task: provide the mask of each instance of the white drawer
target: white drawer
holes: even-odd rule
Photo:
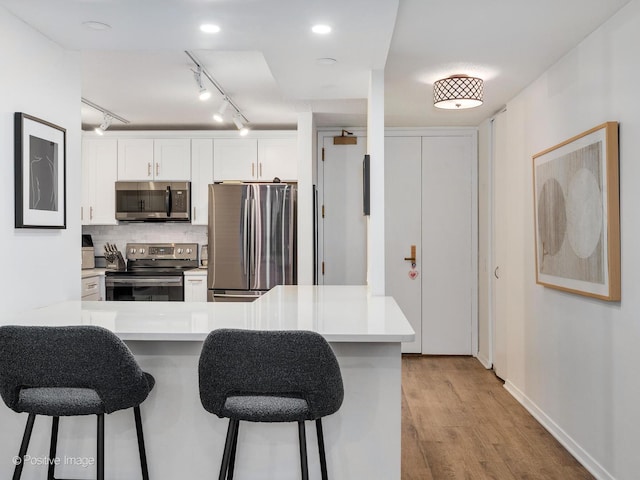
[[[86,300],[85,296],[86,297],[97,295],[97,299],[101,298],[100,297],[100,287],[99,276],[93,276],[93,277],[82,278],[81,289],[81,297]],[[92,298],[88,300],[92,300]]]

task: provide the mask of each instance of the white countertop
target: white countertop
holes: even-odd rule
[[[69,301],[13,315],[2,320],[4,324],[43,325],[100,325],[111,330],[124,340],[149,341],[203,341],[210,331],[219,328],[232,328],[278,330],[311,330],[320,333],[330,342],[393,342],[414,341],[415,333],[394,299],[390,297],[372,296],[366,286],[278,286],[252,303],[160,302],[91,302]]]
[[[97,276],[104,276],[107,269],[103,268],[94,268],[92,269],[82,269],[81,272],[81,278],[85,278]]]

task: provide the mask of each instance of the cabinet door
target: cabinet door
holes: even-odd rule
[[[215,181],[237,180],[254,181],[258,179],[257,156],[257,139],[214,139],[214,177]]]
[[[280,139],[258,139],[258,173],[261,180],[268,181],[272,181],[274,177],[278,177],[283,181],[297,180],[298,169],[297,160],[297,138],[284,138]]]
[[[195,225],[208,225],[208,184],[213,183],[214,175],[213,139],[193,139],[191,142],[191,164],[192,174],[191,191],[192,199],[191,197],[192,210],[191,223]]]
[[[153,180],[154,168],[153,169],[154,157],[154,139],[120,139],[118,142],[118,180],[133,181],[148,181]]]
[[[191,144],[189,139],[156,139],[154,142],[154,162],[153,175],[155,180],[174,181],[187,181],[191,180]]]
[[[184,302],[207,302],[207,279],[206,275],[199,274],[193,275],[185,272],[185,295]]]
[[[117,224],[115,217],[115,182],[117,178],[117,139],[86,139],[83,141],[82,160],[82,224],[87,225],[113,225]]]

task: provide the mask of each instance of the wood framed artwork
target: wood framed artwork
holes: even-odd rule
[[[15,134],[15,228],[33,228],[66,229],[66,130],[51,123],[23,113],[18,112],[14,114]]]
[[[533,156],[534,203],[536,248],[536,280],[538,284],[570,292],[610,301],[619,301],[621,296],[619,193],[618,122],[607,122]]]

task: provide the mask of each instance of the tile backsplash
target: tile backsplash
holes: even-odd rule
[[[198,251],[200,254],[200,246],[207,243],[207,226],[193,225],[186,223],[123,223],[112,226],[82,226],[82,234],[91,234],[96,256],[104,256],[104,243],[115,244],[124,256],[126,243],[144,243],[148,242],[161,243],[199,243]]]

